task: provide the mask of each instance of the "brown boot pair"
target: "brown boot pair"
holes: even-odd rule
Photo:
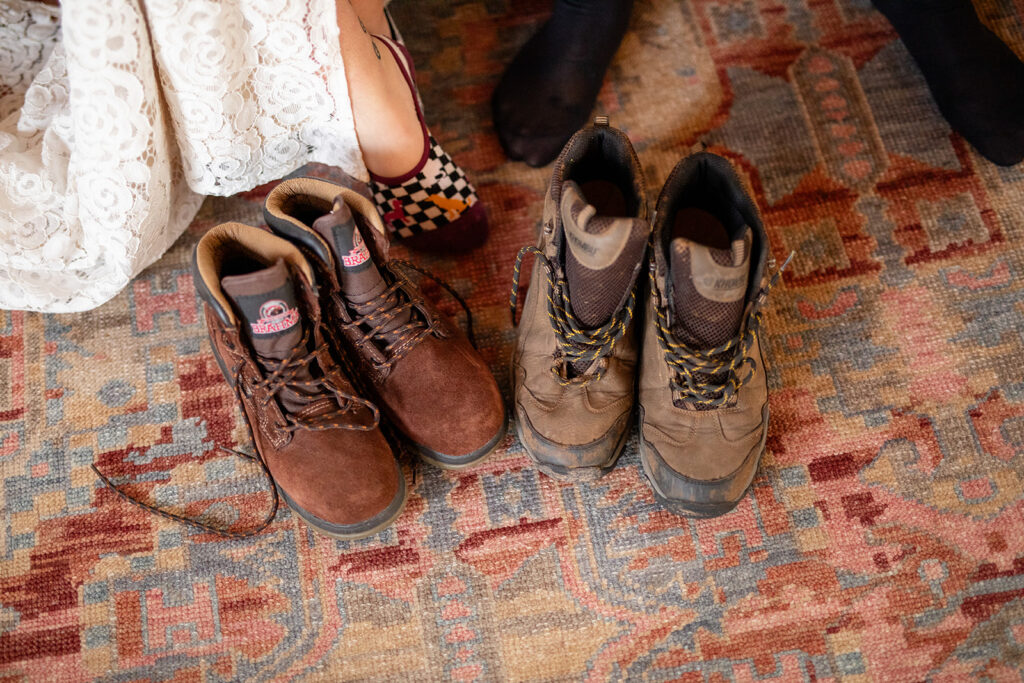
[[[444,468],[466,468],[490,453],[505,435],[505,404],[486,364],[459,329],[427,303],[397,261],[389,259],[386,231],[372,202],[355,192],[318,178],[300,178],[282,182],[267,197],[264,216],[272,232],[236,223],[219,225],[202,237],[195,250],[195,282],[205,308],[214,355],[240,402],[259,457],[284,500],[317,531],[347,540],[375,533],[394,521],[406,498],[405,478],[379,423],[383,415],[426,461]]]
[[[516,262],[511,304],[514,319],[522,257],[532,253],[537,259],[523,309],[513,356],[514,408],[518,436],[537,467],[554,478],[593,479],[611,470],[622,451],[638,404],[641,464],[657,498],[674,513],[713,517],[734,508],[750,485],[766,445],[768,402],[765,368],[758,338],[762,302],[772,282],[762,287],[768,249],[767,238],[755,206],[726,159],[709,153],[692,154],[675,166],[662,191],[650,220],[642,170],[628,138],[600,116],[594,126],[575,133],[556,161],[546,197],[538,246],[523,248]]]

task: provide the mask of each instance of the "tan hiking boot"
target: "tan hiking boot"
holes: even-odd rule
[[[752,481],[765,448],[769,413],[765,366],[759,342],[760,308],[768,289],[761,286],[768,251],[767,238],[756,208],[726,158],[701,152],[680,161],[669,177],[656,206],[651,255],[651,291],[647,301],[639,386],[642,466],[657,496],[672,512],[693,516],[715,516],[727,512],[739,502]]]
[[[530,252],[537,257],[518,328],[512,363],[517,434],[528,454],[541,471],[556,478],[594,479],[613,467],[624,446],[632,418],[637,351],[633,323],[639,273],[645,259],[650,230],[642,171],[628,137],[599,117],[597,125],[575,133],[556,161],[544,205],[542,229],[537,247],[524,247],[516,262],[511,304],[514,320],[521,260]]]
[[[205,315],[215,357],[240,402],[258,454],[286,503],[317,531],[337,538],[350,539],[370,535],[389,525],[401,513],[406,491],[404,476],[378,427],[379,413],[373,403],[359,397],[332,358],[321,327],[320,311],[312,268],[296,247],[264,230],[230,222],[211,229],[197,244],[194,259],[196,288],[205,303]]]
[[[490,369],[459,328],[429,304],[398,263],[389,259],[387,233],[372,202],[350,189],[316,178],[300,178],[283,181],[266,197],[265,216],[270,228],[303,249],[316,270],[331,329],[338,338],[339,357],[350,366],[352,374],[424,460],[444,468],[460,468],[472,465],[497,448],[505,433],[507,420],[504,403]]]

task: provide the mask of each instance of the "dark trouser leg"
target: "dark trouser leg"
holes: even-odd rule
[[[592,110],[606,71],[628,26],[632,0],[554,0],[551,18],[523,47],[508,67],[494,94],[492,103],[495,127],[503,147],[510,158],[524,161],[533,166],[542,166],[554,159],[572,134],[585,123]]]

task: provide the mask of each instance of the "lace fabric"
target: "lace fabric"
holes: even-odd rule
[[[313,161],[337,166],[355,178],[369,179],[358,148],[332,0],[65,0],[59,9],[24,0],[0,3],[0,308],[60,312],[87,310],[111,298],[173,243],[196,214],[205,194],[230,195],[269,182]]]

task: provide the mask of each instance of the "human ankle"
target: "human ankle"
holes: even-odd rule
[[[355,125],[364,162],[372,176],[390,178],[401,177],[415,171],[422,161],[428,149],[427,133],[421,118],[413,88],[397,60],[397,56],[385,41],[373,38],[381,56],[379,79],[374,83],[375,97],[361,97],[359,102],[353,102]]]

